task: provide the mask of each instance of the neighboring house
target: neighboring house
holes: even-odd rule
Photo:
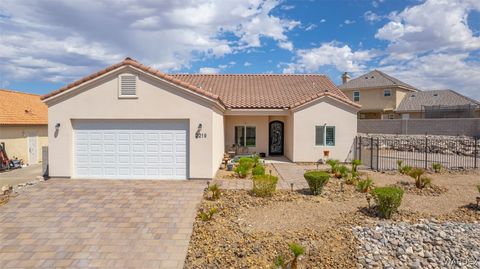
[[[356,133],[358,104],[351,102],[325,75],[168,75],[128,58],[121,62],[42,97],[49,108],[49,176],[81,178],[142,179],[166,179],[213,178],[226,150],[233,144],[247,148],[248,153],[264,153],[268,155],[282,155],[295,162],[314,162],[322,158],[324,149],[330,151],[330,157],[343,160],[347,159]]]
[[[361,105],[361,109],[358,115],[359,119],[391,119],[395,118],[395,111],[405,96],[410,93],[419,91],[416,88],[384,73],[378,70],[374,70],[349,81],[349,74],[345,72],[342,76],[343,84],[338,86],[345,94],[351,100]]]
[[[42,147],[47,146],[48,140],[47,134],[48,112],[47,106],[42,102],[39,95],[23,93],[9,90],[0,89],[0,143],[4,144],[7,154],[10,159],[18,158],[23,160],[25,164],[35,164],[42,161]]]
[[[421,91],[413,93],[409,93],[402,101],[396,109],[396,113],[399,115],[398,118],[406,119],[413,118],[471,118],[480,117],[480,102],[467,97],[451,90],[433,90],[429,91]]]

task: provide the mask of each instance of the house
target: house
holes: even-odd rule
[[[10,159],[17,158],[23,160],[25,164],[35,164],[42,161],[42,147],[47,146],[48,140],[47,134],[48,112],[47,106],[42,102],[39,95],[31,94],[8,90],[0,89],[0,143],[4,145],[6,151]]]
[[[406,95],[395,111],[399,118],[405,119],[432,118],[476,118],[480,117],[480,102],[472,99],[452,90],[431,90],[429,91],[425,91],[413,92]]]
[[[378,70],[374,70],[354,79],[350,79],[349,75],[345,72],[342,76],[342,84],[337,87],[352,101],[361,105],[361,108],[358,115],[359,119],[391,119],[395,118],[395,111],[405,96],[418,91],[419,90],[410,85],[384,73]]]
[[[359,105],[351,101],[324,75],[190,75],[184,74],[168,75],[129,58],[121,62],[75,82],[42,97],[49,108],[49,173],[55,177],[122,179],[172,179],[213,178],[220,165],[225,151],[233,145],[247,149],[244,153],[264,153],[268,155],[282,155],[295,162],[313,162],[322,158],[324,149],[330,151],[330,157],[343,160],[347,159],[355,136]]]

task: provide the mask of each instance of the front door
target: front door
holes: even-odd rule
[[[38,163],[38,159],[37,142],[37,138],[36,134],[29,134],[28,139],[28,154],[29,152],[28,159],[28,163],[30,164],[34,164]]]
[[[278,121],[274,121],[269,123],[269,155],[283,155],[284,151],[283,149],[284,145],[284,126],[283,122]]]

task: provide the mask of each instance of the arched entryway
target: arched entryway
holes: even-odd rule
[[[284,123],[280,121],[272,121],[269,125],[269,155],[283,155],[284,153]]]

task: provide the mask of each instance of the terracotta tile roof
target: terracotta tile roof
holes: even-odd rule
[[[41,100],[39,95],[31,94],[8,90],[0,89],[0,125],[5,125],[16,124],[20,125],[27,124],[48,124],[48,108]]]
[[[109,72],[122,66],[130,65],[163,79],[200,94],[216,101],[226,108],[258,108],[262,109],[273,108],[293,108],[323,96],[329,96],[356,107],[359,105],[349,100],[343,92],[337,88],[334,84],[327,76],[310,74],[306,75],[258,74],[167,74],[144,65],[128,57],[123,61],[106,68],[98,72],[74,82],[60,89],[43,96],[42,99],[46,99],[93,79]]]
[[[172,76],[200,88],[219,96],[228,108],[292,108],[325,95],[329,95],[350,103],[349,99],[334,84],[327,76],[314,74],[303,75],[295,74],[172,74]]]

